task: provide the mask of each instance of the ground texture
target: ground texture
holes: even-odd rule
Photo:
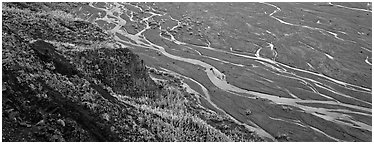
[[[33,131],[43,131],[42,138],[62,138],[67,141],[224,141],[372,141],[372,106],[371,87],[372,57],[371,53],[372,37],[371,3],[113,3],[93,2],[91,3],[6,3],[3,13],[3,141],[38,141],[38,135],[32,135]],[[71,137],[65,137],[64,127],[75,128]],[[60,106],[34,105],[43,101],[52,102]],[[53,120],[47,122],[45,117],[51,115]],[[40,128],[41,119],[45,127]],[[128,129],[138,133],[133,135]],[[25,135],[14,135],[20,132]],[[76,139],[78,134],[82,139]]]

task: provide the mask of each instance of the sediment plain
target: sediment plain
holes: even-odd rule
[[[180,75],[190,87],[200,94],[204,104],[216,111],[219,111],[246,125],[265,138],[274,140],[283,138],[292,141],[371,141],[372,126],[371,68],[372,64],[371,45],[371,25],[372,27],[370,4],[362,3],[102,3],[98,2],[81,8],[75,13],[81,17],[94,22],[110,31],[124,47],[133,47],[132,51],[140,55],[148,66]]]

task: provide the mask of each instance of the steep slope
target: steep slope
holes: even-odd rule
[[[201,107],[193,95],[187,94],[176,77],[172,77],[164,83],[157,83],[152,80],[142,60],[128,49],[117,45],[112,36],[97,26],[86,21],[82,21],[67,13],[66,9],[73,10],[84,3],[3,3],[2,18],[2,109],[2,141],[9,141],[261,141],[263,140],[244,127],[233,122],[228,118]]]

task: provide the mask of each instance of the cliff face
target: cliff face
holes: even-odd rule
[[[86,22],[69,20],[61,15],[48,14],[40,12],[10,8],[4,8],[3,13],[3,76],[3,137],[3,141],[49,141],[65,139],[71,141],[91,140],[106,141],[120,140],[110,129],[111,122],[104,119],[99,115],[104,109],[113,109],[108,105],[117,103],[114,97],[109,94],[105,87],[112,87],[114,92],[135,97],[139,97],[149,93],[157,92],[155,83],[148,77],[145,67],[135,55],[127,49],[113,49],[107,46],[99,46],[95,49],[94,43],[108,43],[108,35],[96,26]],[[79,47],[85,47],[85,50],[77,50]],[[20,6],[28,7],[27,3]]]
[[[245,141],[262,140],[240,126],[230,125],[229,119],[201,110],[195,110],[196,102],[187,99],[192,96],[171,85],[160,85],[152,81],[142,60],[127,48],[119,48],[109,34],[97,26],[85,21],[77,20],[63,9],[73,9],[78,5],[82,5],[85,3],[3,3],[2,19],[2,95],[3,141],[233,141]],[[225,124],[232,127],[220,130]],[[211,121],[215,121],[215,125],[210,125]]]

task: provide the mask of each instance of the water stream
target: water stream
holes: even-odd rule
[[[269,100],[273,103],[279,105],[285,105],[298,108],[310,114],[336,124],[368,131],[372,131],[372,126],[353,118],[349,114],[353,114],[371,117],[372,109],[367,107],[344,103],[329,95],[320,92],[315,88],[320,88],[349,99],[366,104],[371,106],[371,102],[368,102],[340,91],[336,88],[341,88],[350,91],[358,92],[366,94],[371,94],[371,88],[355,85],[318,73],[294,67],[278,62],[273,57],[272,59],[261,57],[260,54],[262,47],[257,50],[255,54],[251,55],[237,53],[233,51],[227,51],[214,48],[210,46],[199,46],[178,41],[171,35],[170,39],[161,36],[161,27],[159,36],[163,39],[171,41],[180,46],[184,46],[197,52],[198,56],[207,58],[224,63],[239,67],[251,68],[250,66],[235,63],[215,57],[202,54],[199,49],[208,50],[217,53],[224,53],[230,55],[252,60],[261,65],[275,77],[287,78],[299,81],[308,87],[314,93],[329,100],[318,100],[302,99],[290,90],[286,89],[287,93],[291,96],[290,98],[254,91],[244,89],[228,83],[226,79],[226,75],[221,72],[218,68],[208,63],[197,59],[184,57],[171,54],[163,47],[151,42],[143,33],[151,28],[148,24],[148,20],[155,16],[163,16],[152,12],[145,12],[152,15],[141,20],[147,23],[145,28],[134,35],[128,33],[120,28],[124,26],[127,21],[119,16],[128,10],[122,8],[122,4],[114,3],[111,8],[106,9],[95,7],[92,2],[89,6],[102,10],[106,12],[105,17],[96,19],[106,21],[110,23],[116,23],[115,27],[109,31],[113,33],[118,33],[136,42],[137,44],[132,43],[115,36],[116,40],[128,46],[132,46],[139,48],[149,49],[159,53],[171,59],[187,63],[205,68],[206,78],[218,88],[229,93],[236,93],[234,95],[251,99],[256,98],[260,98]],[[217,105],[210,99],[214,98],[209,94],[209,90],[198,80],[177,73],[166,69],[162,69],[164,70],[190,80],[200,87],[203,91],[208,102],[217,109],[223,112],[238,124],[243,125],[247,128],[254,131],[264,138],[268,138],[275,141],[274,136],[252,121],[251,126],[239,121]],[[276,8],[269,16],[284,24],[302,27],[330,34],[339,40],[344,41],[335,33],[318,28],[308,26],[291,24],[272,15],[282,10],[273,4],[263,3]],[[328,138],[335,141],[345,141],[337,138],[322,130],[298,121],[294,121],[284,120],[279,118],[271,117],[270,119],[277,121],[283,121],[304,127],[308,127],[316,132],[324,135]],[[304,104],[322,104],[343,107],[343,108],[325,108],[302,105]],[[275,58],[278,54],[272,43],[268,43],[267,47],[271,49]],[[171,19],[177,21],[178,25],[174,26],[172,30],[182,23],[170,16]],[[372,66],[366,57],[365,62]],[[129,20],[133,21],[132,12]],[[113,12],[120,13],[116,17]],[[333,59],[333,56],[327,55],[328,58]],[[112,19],[107,16],[113,17],[117,20]],[[272,80],[267,79],[267,81],[272,82]],[[282,88],[279,84],[277,87]],[[343,109],[345,107],[350,109]]]

